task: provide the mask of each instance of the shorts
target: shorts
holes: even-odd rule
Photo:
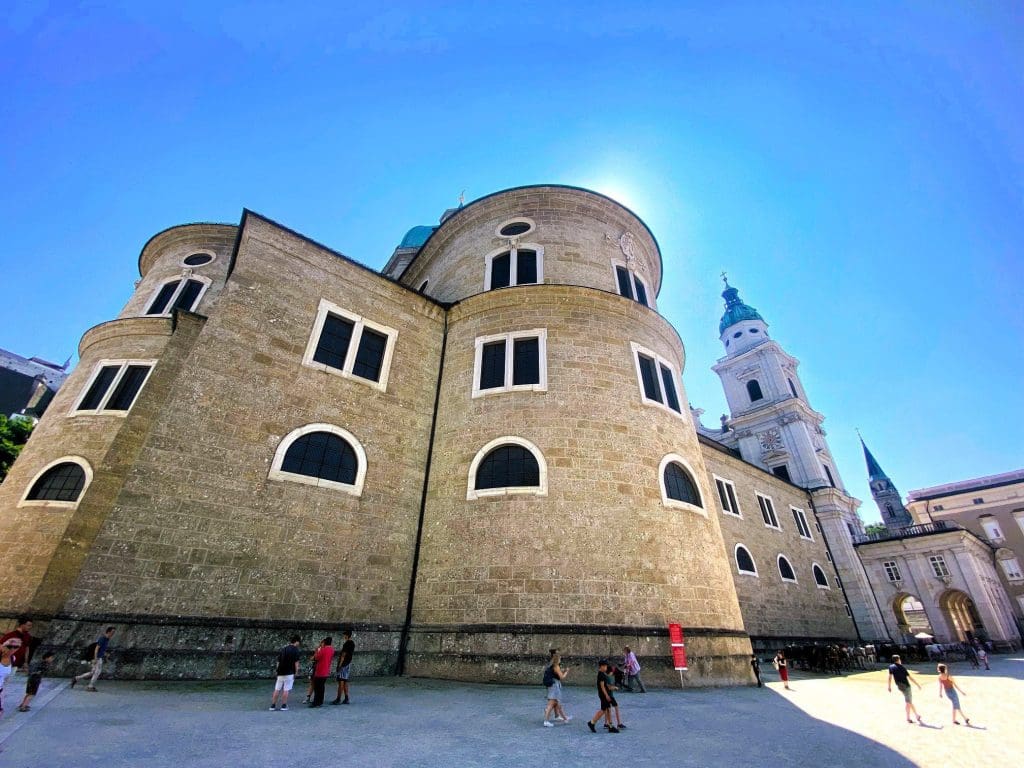
[[[336,675],[336,679],[339,681],[348,681],[350,674],[351,663],[338,669]]]
[[[612,696],[607,700],[601,699],[601,708],[604,712],[604,710],[608,710],[614,707],[618,707],[617,700]]]
[[[904,685],[897,683],[897,687],[902,694],[904,698],[906,703],[912,703],[912,689],[909,683]]]
[[[556,701],[560,700],[562,688],[560,680],[555,680],[552,685],[547,687],[547,699]]]
[[[42,674],[31,674],[28,679],[25,692],[26,695],[36,695],[40,686],[42,678]]]
[[[951,703],[954,709],[960,709],[960,704],[958,694],[955,689],[944,689],[944,693]]]
[[[292,690],[295,677],[293,673],[289,675],[277,675],[274,691],[281,691],[288,692]]]

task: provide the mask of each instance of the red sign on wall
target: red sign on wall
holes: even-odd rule
[[[670,623],[668,627],[670,643],[672,653],[674,669],[679,671],[688,670],[684,637],[681,625],[677,623]]]

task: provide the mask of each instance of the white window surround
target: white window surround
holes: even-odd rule
[[[756,564],[750,551],[743,543],[737,543],[734,548],[734,562],[737,568],[737,572],[741,575],[759,578],[759,575]],[[753,571],[747,571],[740,568],[738,558],[738,553],[741,548],[746,551],[753,565],[754,569]]]
[[[652,309],[656,309],[655,300],[651,287],[647,280],[638,273],[628,264],[625,261],[613,259],[611,262],[611,268],[615,295],[620,295],[617,268],[621,267],[628,272],[633,283],[632,288],[634,295],[633,301],[638,301],[635,297],[636,292],[635,283],[639,282],[643,285],[647,300],[647,306]]]
[[[929,558],[929,562],[933,575],[938,578],[943,578],[948,577],[951,575],[942,555],[931,555]]]
[[[509,287],[514,287],[520,284],[517,281],[518,261],[516,257],[518,250],[528,250],[536,252],[536,263],[537,279],[535,283],[526,283],[522,285],[536,285],[544,283],[544,274],[543,270],[544,258],[544,247],[536,243],[519,243],[508,245],[485,254],[485,271],[483,291],[491,290],[492,263],[494,258],[506,253],[510,254],[510,283]]]
[[[812,562],[812,576],[814,579],[815,584],[818,589],[830,590],[831,588],[827,581],[827,575],[824,569],[816,562]],[[826,582],[824,585],[818,583],[815,573],[815,569],[821,572],[822,576]]]
[[[1001,542],[1005,540],[1001,526],[995,518],[990,516],[979,517],[979,522],[983,528],[986,538],[992,542]]]
[[[647,348],[635,342],[630,342],[631,349],[641,402],[643,404],[657,407],[669,413],[686,421],[686,413],[689,409],[685,405],[682,395],[681,381],[676,368],[671,362]],[[660,402],[648,398],[645,391],[640,363],[640,354],[654,360],[657,368],[656,382],[663,400],[667,401],[665,394],[661,371],[661,366],[668,368],[674,385],[676,389],[676,398],[680,406],[680,411],[673,410],[666,402]]]
[[[547,391],[546,328],[537,328],[528,330],[477,337],[475,341],[473,378],[472,387],[472,398],[514,391],[533,391],[542,392]],[[514,340],[524,338],[538,338],[538,360],[539,382],[535,384],[513,385],[514,366],[513,362]],[[480,389],[480,379],[484,346],[505,339],[505,386],[485,389]]]
[[[102,359],[95,364],[93,370],[68,414],[69,418],[85,415],[99,415],[117,417],[125,417],[131,411],[145,387],[157,362],[156,360],[148,360]],[[149,370],[129,408],[123,411],[105,410],[105,406],[117,388],[129,366],[148,366]],[[116,365],[120,366],[120,370],[111,382],[97,408],[88,410],[79,410],[78,406],[86,397],[103,368]]]
[[[180,263],[182,267],[189,270],[194,269],[199,269],[210,266],[212,264],[217,260],[217,255],[214,251],[207,249],[196,249],[194,250],[189,250],[185,255],[181,257]],[[200,265],[189,265],[184,263],[184,260],[195,255],[207,255],[211,257],[210,261]]]
[[[775,530],[782,531],[782,526],[778,519],[778,514],[775,509],[773,501],[771,497],[760,492],[755,491],[756,498],[763,499],[768,503],[771,514],[777,525],[772,525],[767,522],[764,522],[764,516],[759,504],[759,511],[762,515],[762,521],[766,527]]]
[[[742,519],[743,517],[738,501],[738,496],[733,482],[717,475],[711,474],[716,484],[716,491],[718,490],[717,483],[721,483],[727,488],[732,488],[732,493],[730,496],[727,489],[727,496],[731,503],[735,500],[736,510],[728,510],[723,507],[723,513],[731,515]],[[719,493],[719,500],[721,503],[721,496]]]
[[[1002,557],[997,560],[1008,581],[1015,582],[1024,580],[1024,571],[1022,571],[1018,557]]]
[[[804,535],[803,530],[799,530],[801,528],[798,524],[798,533],[803,540],[814,541],[814,539],[807,521],[805,511],[802,509],[790,506],[791,514],[795,513],[801,519],[803,529],[807,531],[807,535]]]
[[[1015,510],[1013,513],[1014,518],[1016,521],[1023,534],[1024,532],[1024,510]]]
[[[189,310],[193,311],[201,302],[212,282],[209,278],[191,273],[192,267],[187,267],[182,275],[162,281],[152,292],[144,305],[143,312],[145,313],[155,300],[161,291],[168,283],[179,282],[178,286],[167,302],[166,312],[151,314],[143,314],[144,317],[170,317],[175,303],[187,284],[187,280],[193,280],[204,284]]]
[[[547,496],[548,473],[546,462],[539,448],[531,442],[518,436],[503,436],[491,440],[476,453],[469,467],[467,487],[467,500],[474,500],[481,497],[511,495],[534,495]],[[516,445],[524,448],[532,454],[538,463],[539,471],[539,486],[518,486],[498,488],[475,489],[475,480],[478,467],[484,458],[493,450],[503,445]]]
[[[17,505],[18,507],[41,506],[70,509],[76,509],[89,487],[93,478],[93,471],[88,461],[83,457],[76,455],[68,455],[55,460],[47,464],[38,471],[27,485]],[[83,469],[85,476],[85,481],[82,489],[76,501],[39,500],[29,500],[27,497],[41,477],[49,470],[62,463],[73,463],[78,465]]]
[[[304,366],[364,384],[380,391],[386,391],[391,363],[398,334],[397,330],[369,320],[342,308],[326,299],[320,299],[316,317],[302,361]],[[328,313],[352,322],[354,326],[342,370],[314,360],[314,357]],[[354,374],[352,372],[364,328],[372,330],[385,336],[387,340],[382,361],[379,380],[373,381]]]
[[[792,563],[782,552],[777,555],[777,570],[779,571],[780,579],[785,582],[790,583],[798,583]],[[788,578],[782,576],[780,565],[782,560],[786,561],[794,575],[792,579]]]
[[[494,230],[497,237],[511,240],[532,234],[536,229],[536,224],[534,220],[525,216],[515,216],[500,223]],[[510,225],[518,222],[522,222],[529,225],[530,229],[518,235],[504,235],[500,233],[502,229]]]
[[[659,484],[661,492],[663,505],[668,508],[684,509],[709,517],[706,508],[706,503],[697,480],[697,476],[688,462],[681,456],[674,453],[669,453],[661,460],[658,471]],[[668,497],[664,478],[665,470],[668,464],[673,462],[680,464],[687,473],[701,502],[704,507],[699,507],[689,503]]]
[[[902,582],[902,576],[899,565],[896,561],[884,561],[882,564],[888,581],[893,583]]]
[[[359,497],[364,485],[367,464],[366,453],[359,440],[347,430],[331,424],[321,423],[313,423],[294,430],[286,435],[279,444],[275,452],[268,479],[291,482],[318,487],[334,489]],[[325,432],[336,435],[346,441],[356,454],[357,464],[355,483],[351,485],[321,478],[282,471],[281,467],[288,450],[297,439],[315,432]]]

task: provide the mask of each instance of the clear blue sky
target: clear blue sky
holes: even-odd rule
[[[659,308],[677,326],[689,352],[684,379],[690,399],[713,425],[726,406],[711,365],[723,352],[717,338],[722,270],[764,316],[775,339],[802,361],[801,374],[813,406],[824,413],[831,445],[849,490],[865,501],[864,519],[875,520],[855,426],[902,490],[1024,467],[1024,313],[1020,296],[1024,270],[1024,17],[1020,3],[792,3],[528,3],[324,3],[304,8],[300,2],[57,3],[13,1],[0,16],[0,221],[3,227],[0,347],[63,362],[87,328],[116,315],[132,291],[138,252],[152,233],[189,220],[236,222],[244,205],[376,268],[382,266],[408,226],[432,222],[466,190],[467,201],[509,186],[548,182],[587,186],[622,200],[644,218],[660,241],[666,266]]]

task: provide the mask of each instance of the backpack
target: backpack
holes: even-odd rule
[[[80,660],[85,661],[92,661],[95,655],[95,650],[98,645],[98,641],[94,641],[84,648],[80,655]]]
[[[553,685],[555,681],[555,677],[553,668],[550,664],[549,666],[545,667],[543,674],[543,684],[545,687],[549,687]]]

